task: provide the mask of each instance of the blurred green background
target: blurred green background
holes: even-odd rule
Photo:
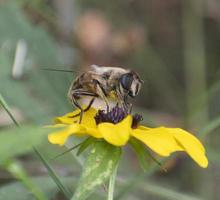
[[[210,163],[208,169],[201,169],[187,157],[181,154],[175,155],[164,164],[168,172],[163,172],[158,165],[152,167],[152,160],[149,166],[149,170],[145,172],[140,168],[136,157],[131,149],[127,147],[123,160],[120,164],[118,186],[116,193],[116,199],[137,200],[147,199],[156,200],[168,199],[189,200],[214,200],[220,199],[220,149],[219,145],[220,107],[220,11],[220,2],[216,0],[124,0],[112,1],[90,0],[0,0],[0,92],[5,101],[10,107],[11,112],[23,128],[19,131],[15,130],[15,126],[4,109],[0,109],[0,199],[35,199],[37,195],[32,195],[34,188],[38,190],[37,194],[44,192],[49,199],[65,199],[48,174],[44,166],[34,153],[31,146],[37,145],[66,186],[72,189],[80,173],[81,167],[78,160],[73,158],[70,152],[56,159],[52,158],[66,149],[48,144],[45,133],[35,128],[50,123],[52,118],[70,111],[71,107],[66,97],[69,86],[74,77],[81,71],[87,70],[89,65],[93,64],[111,66],[122,66],[137,71],[145,82],[140,94],[133,102],[136,110],[143,113],[145,123],[151,125],[164,125],[174,127],[182,127],[196,134],[204,143]],[[44,71],[40,68],[72,69],[74,73],[67,73]],[[104,199],[105,191],[101,189],[90,199]],[[24,172],[24,176],[14,169],[14,165]]]

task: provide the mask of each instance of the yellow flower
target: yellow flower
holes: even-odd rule
[[[61,117],[57,117],[55,120],[55,125],[51,127],[58,127],[61,129],[57,131],[52,133],[48,136],[49,141],[54,144],[64,145],[64,144],[70,135],[83,136],[87,135],[96,138],[103,139],[109,143],[116,146],[124,146],[128,142],[129,138],[133,137],[139,140],[149,147],[153,151],[161,156],[167,157],[172,153],[178,151],[184,151],[200,166],[204,168],[208,167],[208,160],[205,154],[205,150],[202,144],[196,137],[184,130],[179,128],[167,128],[165,127],[151,128],[139,125],[135,121],[140,121],[139,116],[137,117],[129,115],[125,116],[120,109],[117,107],[107,114],[102,111],[98,111],[94,108],[90,108],[87,112],[84,113],[82,120],[80,124],[78,123],[79,117],[79,110],[69,113]]]

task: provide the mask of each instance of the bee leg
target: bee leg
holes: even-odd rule
[[[119,98],[118,101],[119,101],[119,105],[120,105],[122,109],[123,107],[123,109],[127,114],[128,112],[127,106],[123,99]]]
[[[111,111],[110,110],[108,103],[106,103],[107,112]]]
[[[79,108],[80,109],[80,113],[72,116],[70,117],[73,118],[79,116],[80,116],[80,118],[79,122],[81,123],[83,115],[84,112],[88,111],[94,102],[94,101],[97,96],[96,94],[82,90],[74,90],[73,92],[72,90],[71,100],[72,104],[76,106],[75,107]],[[90,102],[88,106],[84,109],[83,109],[79,103],[78,104],[77,98],[81,97],[79,96],[88,96],[93,97]]]
[[[116,88],[116,93],[118,100],[119,105],[121,106],[126,113],[128,113],[128,109],[126,103],[126,99],[121,93],[119,89],[117,90]]]
[[[84,111],[83,109],[77,101],[75,97],[74,96],[73,94],[72,99],[72,104],[74,104],[78,109],[79,107],[80,111],[79,116],[80,114],[79,125],[81,123]]]
[[[89,101],[89,105],[84,109],[84,112],[88,111],[91,107],[94,102],[95,98],[92,98],[90,102]]]
[[[83,113],[89,110],[91,107],[95,99],[96,98],[92,98],[92,99],[89,104],[83,111]],[[78,116],[80,116],[81,112],[80,113],[72,116],[70,116],[70,118],[74,118]],[[78,108],[75,104],[74,102],[73,104]]]
[[[123,110],[127,113],[128,113],[127,106],[123,100],[120,100],[121,103],[120,103],[122,106]]]
[[[105,96],[101,97],[105,102],[106,106],[106,109],[108,113],[110,110],[110,108],[108,100],[106,96],[104,97]]]
[[[128,114],[131,114],[132,110],[132,104],[127,102],[127,108]]]
[[[79,108],[79,103],[77,107],[76,102],[73,102],[73,103],[76,107],[80,109],[80,113],[72,116],[70,117],[73,118],[79,116],[80,116],[79,121],[80,125],[82,121],[82,119],[84,112],[88,111],[91,107],[93,103],[95,100],[95,98],[91,98],[93,99],[90,101],[88,106],[84,109],[80,106]]]
[[[107,112],[109,112],[110,111],[109,102],[107,97],[105,93],[103,88],[101,86],[99,82],[97,82],[96,85],[97,92],[101,98],[105,101]]]
[[[124,103],[126,107],[127,114],[131,114],[132,108],[132,103],[128,102],[128,94],[124,96]]]
[[[110,110],[109,102],[108,102],[107,98],[104,99],[106,106],[107,112],[111,111]]]

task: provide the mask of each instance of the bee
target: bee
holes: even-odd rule
[[[139,75],[134,71],[118,67],[111,67],[103,66],[91,65],[90,70],[79,75],[72,83],[69,89],[68,93],[68,97],[71,102],[75,106],[80,109],[80,118],[79,122],[81,122],[83,115],[83,113],[87,111],[92,105],[96,98],[100,98],[105,101],[107,111],[109,111],[109,101],[112,97],[123,109],[126,113],[130,113],[132,108],[132,104],[128,102],[128,97],[135,97],[139,92],[143,83],[143,80],[141,80]],[[79,100],[85,97],[92,97],[87,107],[84,110]]]

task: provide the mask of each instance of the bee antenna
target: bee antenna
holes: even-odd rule
[[[50,71],[63,72],[73,73],[75,71],[71,70],[58,69],[48,68],[42,68],[39,70]]]

